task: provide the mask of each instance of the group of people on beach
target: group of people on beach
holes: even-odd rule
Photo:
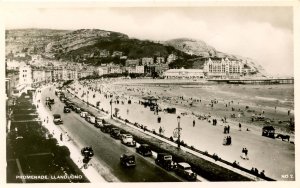
[[[241,158],[247,160],[249,160],[248,153],[248,149],[247,148],[243,148],[242,151]]]

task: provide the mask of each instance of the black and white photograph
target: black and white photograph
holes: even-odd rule
[[[5,44],[1,61],[5,82],[3,105],[5,116],[1,139],[4,144],[2,157],[5,163],[5,184],[56,183],[94,183],[125,182],[133,183],[174,182],[296,182],[296,158],[295,97],[294,80],[296,65],[295,56],[295,4],[280,5],[271,3],[263,6],[252,4],[226,5],[210,4],[180,5],[152,4],[145,6],[141,4],[124,6],[92,4],[32,4],[2,4],[1,9],[3,39]]]

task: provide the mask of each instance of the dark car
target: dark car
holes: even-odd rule
[[[87,146],[87,147],[82,148],[81,153],[84,157],[90,157],[94,156],[94,152],[91,146]]]
[[[70,113],[71,111],[71,110],[68,106],[64,106],[64,108],[63,112],[66,113]]]
[[[103,127],[104,121],[103,119],[96,118],[96,120],[94,126],[98,128],[99,128]]]
[[[75,105],[73,102],[70,102],[66,105],[73,111],[75,111],[76,106]]]
[[[66,98],[64,96],[60,96],[59,98],[61,102],[62,100],[62,102],[66,101]]]
[[[191,166],[187,163],[183,162],[179,162],[181,163],[178,163],[176,168],[175,170],[176,174],[190,181],[195,181],[197,177],[196,173],[195,173],[191,170]]]
[[[111,124],[107,123],[104,123],[102,127],[100,127],[100,130],[105,133],[110,133],[112,128],[113,128]]]
[[[117,128],[112,128],[110,132],[110,136],[116,139],[120,139],[120,130]]]
[[[152,152],[149,145],[147,144],[141,144],[137,149],[136,147],[136,152],[139,153],[144,156],[152,156]]]
[[[61,120],[61,115],[59,114],[54,114],[53,116],[53,120],[54,124],[58,125],[63,123],[62,118]]]
[[[77,107],[75,107],[75,112],[77,113],[81,113],[81,108]]]
[[[264,126],[262,129],[262,136],[270,137],[271,138],[275,138],[275,128],[272,126]]]
[[[165,153],[158,153],[157,156],[156,160],[155,158],[155,163],[167,170],[173,170],[177,167],[176,166],[172,159],[172,155]]]
[[[129,167],[134,167],[136,166],[135,157],[134,155],[130,154],[122,154],[120,157],[120,162],[122,166]]]
[[[54,99],[49,99],[49,104],[55,104],[55,103]]]

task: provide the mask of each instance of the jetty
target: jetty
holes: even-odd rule
[[[267,85],[278,84],[294,84],[294,78],[252,78],[250,79],[209,79],[206,81],[211,81],[219,83],[236,84],[263,84]]]

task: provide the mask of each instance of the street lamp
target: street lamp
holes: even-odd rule
[[[87,107],[89,104],[88,103],[88,99],[89,91],[87,91]]]
[[[111,112],[111,120],[113,118],[112,113],[112,99],[110,100]]]
[[[177,116],[178,127],[176,128],[177,130],[178,138],[177,143],[178,141],[178,148],[180,148],[180,132],[181,130],[180,125],[180,121],[181,117],[179,116]]]

